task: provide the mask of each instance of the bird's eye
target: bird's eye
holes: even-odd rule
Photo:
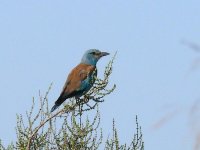
[[[102,53],[98,52],[92,52],[89,54],[95,55],[93,56],[97,57]]]
[[[95,52],[91,52],[90,54],[95,55],[96,53]]]

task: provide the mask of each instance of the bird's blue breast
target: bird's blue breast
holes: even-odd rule
[[[79,97],[86,93],[90,90],[94,83],[97,76],[97,71],[95,70],[94,72],[88,75],[86,79],[82,81],[79,89],[77,89],[81,92],[78,94],[78,98]]]

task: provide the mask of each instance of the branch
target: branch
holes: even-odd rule
[[[30,150],[31,144],[31,142],[34,138],[37,133],[40,129],[41,128],[48,122],[55,117],[56,117],[65,113],[68,113],[74,111],[72,110],[76,110],[75,109],[78,105],[79,104],[75,104],[71,106],[68,105],[64,108],[51,116],[41,123],[35,130],[29,138],[26,150]]]

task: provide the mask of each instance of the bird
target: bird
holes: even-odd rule
[[[54,106],[51,108],[51,112],[52,112],[58,108],[66,99],[74,97],[76,98],[80,98],[81,96],[85,94],[90,90],[94,83],[97,76],[97,72],[96,65],[99,60],[104,56],[106,56],[110,54],[107,52],[103,52],[97,49],[90,49],[86,51],[83,56],[80,63],[74,68],[68,76],[63,88],[58,98],[55,102]]]

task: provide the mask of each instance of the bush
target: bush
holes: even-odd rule
[[[39,93],[39,98],[40,106],[39,110],[35,108],[35,99],[33,98],[32,106],[30,110],[26,112],[26,116],[17,115],[17,123],[16,130],[17,140],[14,144],[10,144],[6,149],[2,144],[0,140],[0,149],[3,150],[65,150],[95,150],[99,149],[102,143],[103,139],[103,132],[100,126],[100,119],[101,121],[100,113],[98,107],[100,103],[104,102],[103,98],[113,92],[116,87],[114,84],[112,88],[108,89],[107,88],[109,82],[109,78],[112,72],[112,68],[113,61],[115,57],[108,63],[108,64],[104,72],[104,79],[97,78],[94,85],[90,91],[79,99],[70,99],[67,104],[65,104],[64,108],[54,113],[50,113],[48,102],[48,95],[52,86],[52,83],[50,86],[44,97]],[[104,148],[106,150],[143,150],[144,148],[143,136],[142,135],[141,128],[138,123],[137,116],[136,117],[136,133],[135,133],[132,141],[130,145],[124,144],[120,144],[117,130],[115,126],[115,121],[113,121],[112,137],[107,139]],[[87,114],[92,111],[92,110],[96,112],[93,118],[88,119]]]

